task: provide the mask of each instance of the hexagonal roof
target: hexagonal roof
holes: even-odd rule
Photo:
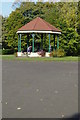
[[[43,18],[38,17],[34,19],[20,28],[19,27],[18,31],[50,31],[57,32],[61,32],[61,30],[60,30],[54,26],[42,19]]]

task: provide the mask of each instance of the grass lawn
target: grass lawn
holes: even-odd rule
[[[55,58],[51,57],[47,58],[45,57],[37,58],[39,57],[35,58],[23,57],[16,57],[13,55],[2,55],[1,57],[0,55],[0,60],[2,58],[4,60],[15,60],[28,61],[78,61],[80,59],[76,56],[72,57],[72,56],[63,57],[59,58],[60,57],[53,57]]]

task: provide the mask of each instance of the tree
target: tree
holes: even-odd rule
[[[3,39],[3,46],[6,50],[7,48],[17,50],[18,42],[18,35],[16,33],[18,29],[22,26],[26,24],[38,16],[42,18],[54,26],[62,30],[62,34],[60,36],[60,40],[59,38],[60,44],[60,48],[63,48],[67,55],[78,55],[80,47],[80,45],[78,45],[80,40],[79,41],[80,36],[79,38],[80,24],[80,20],[78,16],[77,18],[77,15],[80,16],[79,14],[80,14],[79,10],[80,8],[80,3],[78,3],[78,10],[77,7],[77,2],[69,2],[67,3],[63,2],[59,2],[55,3],[51,2],[50,3],[48,2],[42,3],[44,2],[37,2],[36,4],[32,2],[23,2],[19,1],[19,6],[14,8],[16,9],[10,14],[8,18],[3,18],[3,27],[2,25],[3,33],[2,35]],[[27,37],[27,35],[22,35],[22,40],[21,45],[23,50],[25,50],[27,45],[26,41]],[[48,42],[49,38],[47,34],[46,36],[46,42],[44,44],[44,48],[48,49]],[[35,40],[36,40],[37,38],[39,43],[41,40],[41,35],[36,33]],[[51,44],[53,48],[53,35],[51,35]],[[30,39],[29,43],[32,44],[32,37],[30,34]],[[43,37],[45,40],[45,35]],[[78,30],[78,34],[77,32]]]

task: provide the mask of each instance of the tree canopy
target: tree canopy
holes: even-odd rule
[[[80,2],[59,2],[55,3],[51,2],[52,3],[47,2],[43,3],[44,2],[37,2],[36,4],[33,2],[21,2],[17,8],[10,14],[8,18],[2,18],[2,36],[3,48],[6,49],[13,49],[17,51],[18,41],[18,35],[16,33],[18,29],[29,22],[34,18],[38,17],[38,16],[42,18],[51,24],[58,28],[62,30],[62,34],[61,34],[59,39],[60,43],[60,48],[64,49],[64,50],[66,53],[66,55],[78,55],[79,53],[80,47],[79,43],[80,35]],[[23,35],[22,38],[22,43],[21,41],[22,46],[22,50],[25,50],[27,46],[26,39],[27,39],[27,35]],[[46,35],[46,41],[44,41],[44,47],[46,46],[48,49],[48,35]],[[41,39],[40,35],[36,35],[36,39],[38,39],[38,43]],[[51,44],[53,48],[53,37],[51,34]],[[32,38],[30,35],[30,43],[31,45]],[[44,39],[45,39],[45,34],[43,35]]]

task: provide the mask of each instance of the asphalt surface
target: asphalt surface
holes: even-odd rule
[[[3,99],[2,100],[2,114],[3,118],[58,118],[67,117],[73,115],[78,112],[78,63],[76,62],[36,62],[18,61],[3,61],[2,70],[2,95]]]

